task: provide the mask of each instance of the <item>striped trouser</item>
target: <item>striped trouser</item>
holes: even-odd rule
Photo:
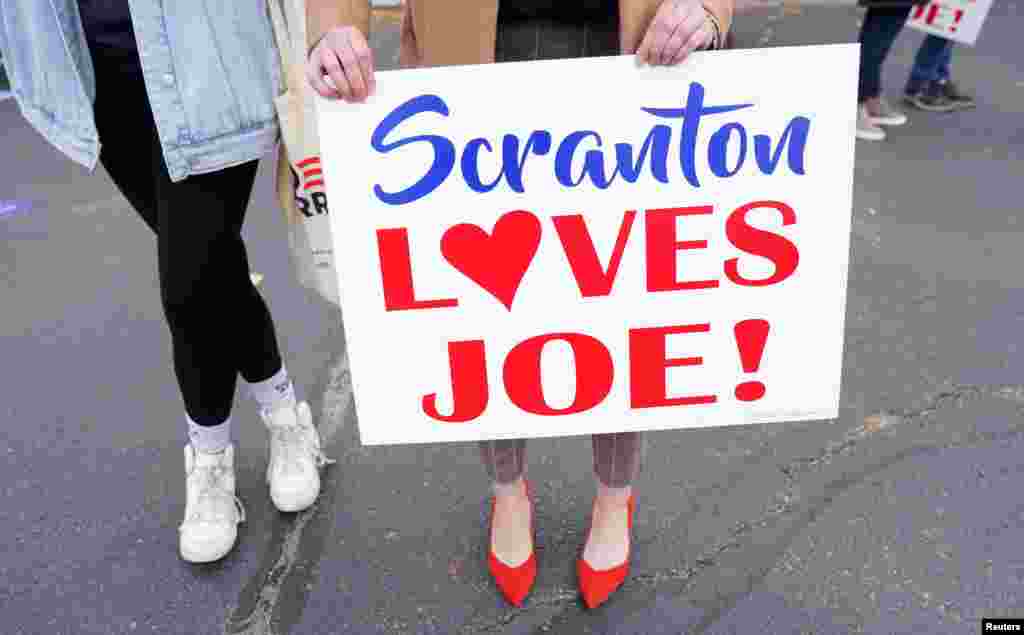
[[[605,23],[571,24],[542,20],[509,21],[499,18],[499,24],[495,57],[497,62],[606,56],[619,54],[619,31],[616,17],[611,15]],[[643,441],[641,433],[593,434],[592,441],[595,474],[601,483],[609,487],[624,487],[630,485],[639,473],[642,465]],[[509,483],[520,477],[525,469],[526,440],[518,439],[479,442],[482,459],[490,478],[497,483]],[[529,94],[529,87],[523,87],[524,94]]]

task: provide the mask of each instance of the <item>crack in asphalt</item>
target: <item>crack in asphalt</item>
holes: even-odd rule
[[[831,482],[824,487],[824,492],[803,505],[803,509],[791,526],[771,547],[774,556],[767,565],[760,567],[753,575],[749,575],[746,589],[732,594],[716,603],[689,635],[703,635],[755,588],[777,565],[778,559],[783,556],[800,533],[831,507],[840,494],[861,483],[871,476],[907,459],[925,455],[934,455],[942,450],[972,446],[980,442],[995,442],[1019,436],[1024,430],[1024,422],[999,433],[975,433],[960,441],[947,443],[915,445],[867,466],[862,470]],[[800,505],[782,505],[779,511],[766,514],[757,522],[756,526],[766,526],[773,515],[781,516],[800,509]],[[794,491],[796,484],[795,479],[788,491]],[[737,536],[750,530],[733,533]]]
[[[255,607],[248,615],[230,617],[225,627],[225,633],[229,635],[276,635],[272,621],[282,589],[296,561],[304,529],[319,507],[319,503],[299,514],[294,525],[285,531],[278,556],[273,564],[264,576],[258,591]]]
[[[794,459],[788,464],[779,467],[787,479],[795,480],[797,473],[812,468],[833,458],[847,453],[855,447],[857,443],[881,430],[920,421],[925,421],[938,412],[950,408],[961,408],[984,397],[990,397],[1012,401],[1016,403],[1024,404],[1024,384],[976,385],[964,384],[934,393],[926,401],[925,405],[916,409],[891,410],[875,417],[869,417],[865,423],[847,432],[843,439],[829,444],[818,455]]]
[[[328,505],[334,501],[321,496],[309,509],[295,515],[294,523],[283,529],[280,537],[276,536],[272,544],[281,543],[273,563],[268,567],[260,567],[265,573],[256,575],[242,591],[239,606],[226,622],[224,630],[225,635],[279,635],[273,624],[282,593],[294,568],[303,544],[306,528],[324,505]],[[322,391],[314,391],[314,394],[322,394],[318,428],[325,448],[330,448],[344,426],[345,414],[352,402],[351,375],[347,355],[344,350],[328,364],[327,380]],[[256,599],[250,612],[240,608],[248,596]],[[305,597],[308,591],[304,590],[300,593]],[[330,482],[325,477],[324,486]]]
[[[617,603],[620,608],[631,606],[637,611],[649,608],[649,597],[629,599],[628,589],[673,586],[675,596],[684,595],[705,571],[715,568],[725,554],[743,548],[757,529],[773,526],[796,513],[790,528],[768,550],[775,556],[749,574],[744,588],[717,600],[696,626],[693,635],[701,635],[714,625],[773,570],[778,559],[800,532],[828,509],[839,495],[875,473],[913,456],[992,439],[997,435],[975,434],[958,443],[916,445],[874,463],[863,470],[827,484],[822,494],[801,504],[797,492],[800,475],[810,473],[838,457],[851,454],[861,442],[881,431],[925,421],[941,410],[961,407],[986,397],[1009,400],[1024,406],[1024,385],[1005,384],[1001,385],[954,385],[927,396],[924,406],[914,409],[889,410],[848,431],[841,439],[828,444],[816,455],[795,458],[779,467],[789,485],[774,496],[775,502],[755,519],[739,522],[730,529],[727,536],[684,567],[666,569],[630,577],[623,586],[623,597]],[[225,626],[225,635],[279,635],[272,624],[281,596],[296,563],[309,522],[325,502],[322,498],[311,508],[296,516],[295,523],[283,531],[277,556],[263,575],[253,579],[255,603],[251,611],[230,617]],[[535,633],[547,633],[570,620],[589,615],[579,605],[578,590],[561,584],[537,594],[531,599],[530,608],[508,611],[497,617],[484,615],[469,621],[457,631],[466,635],[498,632],[528,615],[535,619],[546,610],[551,613],[533,629]],[[332,443],[344,421],[344,415],[352,401],[351,378],[346,354],[342,352],[330,365],[321,405],[321,428],[326,447]],[[731,490],[742,478],[743,470],[732,473],[725,488],[718,484],[701,489],[695,498]],[[743,462],[748,465],[761,460],[769,452],[765,449]],[[1019,434],[1022,426],[1014,426],[1002,436]]]
[[[717,600],[689,635],[703,635],[755,588],[775,567],[778,559],[800,533],[830,507],[838,496],[878,472],[909,458],[950,448],[968,446],[978,442],[990,442],[1012,437],[1024,432],[1024,422],[998,434],[972,433],[959,442],[915,445],[868,465],[862,470],[825,484],[823,494],[801,504],[797,492],[799,474],[806,474],[838,457],[850,454],[859,442],[882,430],[923,420],[946,408],[959,408],[985,397],[1008,400],[1023,405],[1016,411],[1024,416],[1024,384],[1004,384],[1000,385],[957,385],[933,394],[922,407],[887,413],[848,432],[842,440],[829,444],[813,457],[800,457],[780,466],[789,486],[775,494],[775,503],[754,520],[742,521],[733,526],[725,538],[696,558],[691,565],[630,577],[622,588],[624,598],[617,598],[618,606],[631,605],[638,611],[650,606],[649,598],[629,599],[627,593],[630,588],[650,588],[673,583],[675,597],[683,595],[693,586],[701,572],[715,567],[724,554],[743,547],[745,541],[758,529],[772,526],[799,511],[789,529],[767,550],[758,542],[756,550],[773,554],[767,564],[748,574],[745,588]],[[535,634],[548,633],[572,620],[590,615],[580,607],[566,606],[565,610],[550,617],[534,629]],[[487,633],[511,622],[525,612],[516,611],[466,633]],[[531,605],[545,606],[573,599],[578,604],[578,593],[567,594],[560,588],[556,594],[545,595]]]

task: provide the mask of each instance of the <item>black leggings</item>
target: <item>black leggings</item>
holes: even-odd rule
[[[283,367],[270,313],[251,281],[248,259],[241,231],[259,163],[254,161],[172,183],[166,168],[137,53],[94,47],[92,53],[97,79],[96,119],[101,145],[100,162],[135,210],[156,235],[161,299],[172,338],[174,367],[188,416],[199,425],[210,426],[224,422],[229,417],[239,372],[249,383],[269,379]]]
[[[862,103],[869,99],[879,97],[882,91],[882,66],[890,51],[891,47],[902,30],[912,8],[912,5],[888,7],[872,7],[865,12],[859,39],[861,45],[858,93],[858,102]]]

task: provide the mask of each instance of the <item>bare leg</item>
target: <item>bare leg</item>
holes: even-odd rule
[[[632,484],[641,469],[643,439],[639,433],[618,433],[603,435],[594,435],[593,439],[595,476],[597,481],[597,493],[593,507],[590,534],[584,550],[584,558],[591,567],[597,570],[609,569],[620,565],[627,560],[630,548],[628,517],[628,502],[633,492]]]
[[[491,536],[491,548],[500,561],[509,566],[517,567],[528,559],[533,550],[530,501],[527,496],[524,477],[525,469],[525,440],[480,441],[481,458],[492,481],[495,500]]]

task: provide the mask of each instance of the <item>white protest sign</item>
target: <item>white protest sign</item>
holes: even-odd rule
[[[853,182],[858,44],[696,53],[678,67],[638,68],[632,56],[379,72],[376,94],[361,105],[318,99],[325,180],[343,212],[331,216],[340,297],[361,440],[372,445],[544,437],[835,418],[839,401]]]
[[[992,4],[992,0],[937,0],[913,8],[907,22],[907,26],[931,34],[972,46],[976,43],[978,36]]]

